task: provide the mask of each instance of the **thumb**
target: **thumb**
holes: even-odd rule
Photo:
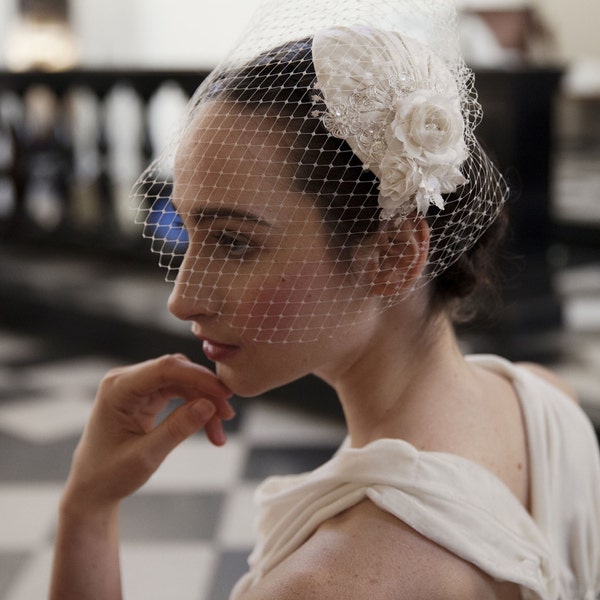
[[[155,450],[163,459],[175,448],[182,442],[205,426],[211,419],[216,412],[216,408],[211,402],[202,399],[192,402],[183,404],[172,413],[147,436],[153,439],[151,440]]]

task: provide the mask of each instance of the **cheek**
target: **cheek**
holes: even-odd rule
[[[323,328],[331,325],[329,321],[331,313],[340,310],[336,307],[334,296],[339,295],[340,279],[330,273],[319,273],[319,265],[303,265],[296,270],[288,271],[284,274],[267,278],[259,289],[248,291],[241,300],[237,316],[246,320],[244,327],[256,341],[282,342],[287,341],[308,341],[317,337]]]

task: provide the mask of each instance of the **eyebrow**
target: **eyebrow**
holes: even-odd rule
[[[198,223],[205,220],[226,219],[233,219],[245,222],[251,222],[266,227],[272,227],[272,223],[265,220],[253,213],[244,211],[231,207],[221,206],[223,207],[207,208],[203,208],[197,211],[190,211],[190,216],[194,218]]]

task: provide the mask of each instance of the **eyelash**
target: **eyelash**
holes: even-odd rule
[[[252,253],[258,250],[258,247],[254,244],[246,237],[235,232],[223,231],[214,235],[213,238],[215,245],[223,252],[226,257],[237,259],[246,259],[250,257]]]
[[[251,254],[260,248],[245,236],[241,235],[237,232],[231,231],[222,231],[211,234],[211,244],[221,251],[224,256],[229,258],[241,260],[250,258]],[[179,214],[175,213],[171,226],[186,232],[185,223]],[[188,241],[186,236],[186,242]]]

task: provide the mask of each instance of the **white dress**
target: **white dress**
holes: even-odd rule
[[[448,453],[422,452],[402,440],[380,439],[363,448],[353,449],[344,444],[332,459],[316,470],[305,474],[267,479],[256,493],[259,510],[257,545],[249,559],[250,571],[236,585],[229,600],[235,600],[305,542],[320,524],[367,498],[423,535],[497,579],[521,585],[523,600],[595,600],[600,590],[600,455],[594,430],[580,407],[559,390],[526,369],[494,356],[471,356],[470,361],[506,376],[512,381],[522,404],[528,439],[531,488],[531,514],[523,507],[505,484],[488,470],[471,461]]]

